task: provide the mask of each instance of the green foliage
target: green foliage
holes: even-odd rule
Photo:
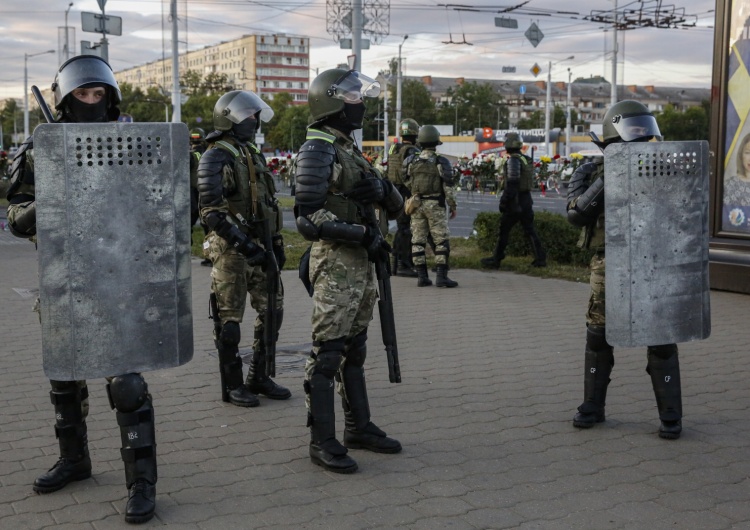
[[[517,129],[528,129],[543,128],[545,121],[545,114],[544,110],[536,110],[527,118],[519,119],[516,125]],[[555,105],[551,118],[552,123],[551,128],[555,128],[566,129],[566,115],[564,107],[559,105]],[[579,123],[578,113],[573,109],[571,109],[571,124],[574,125]]]
[[[562,264],[569,264],[577,266],[587,266],[592,256],[592,251],[577,248],[577,242],[580,236],[580,229],[573,226],[561,215],[549,212],[535,212],[535,228],[545,248],[549,260]],[[500,213],[492,212],[480,212],[475,219],[474,228],[477,232],[477,240],[479,248],[488,252],[494,251],[499,231]],[[511,232],[508,246],[505,251],[508,256],[533,256],[532,250],[521,228],[519,223]]]
[[[310,118],[308,105],[294,105],[291,94],[283,92],[278,94],[268,103],[274,111],[274,117],[268,124],[263,126],[266,142],[277,148],[294,151],[304,142],[306,127]]]
[[[448,124],[453,123],[457,125],[456,135],[459,131],[471,130],[486,126],[497,126],[499,121],[500,128],[508,128],[508,108],[502,101],[502,95],[498,93],[492,85],[488,83],[466,82],[446,90],[447,99],[451,102],[442,104],[438,110],[438,123]]]
[[[683,111],[676,110],[672,105],[667,106],[664,110],[656,115],[657,122],[661,133],[665,141],[676,141],[709,140],[709,135],[710,117],[709,113],[710,105],[709,101],[705,101],[699,106],[690,107]]]

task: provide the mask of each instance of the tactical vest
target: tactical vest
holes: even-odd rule
[[[412,194],[419,194],[423,196],[438,196],[443,195],[443,184],[438,167],[437,152],[424,150],[416,158],[411,161],[407,169],[408,175],[410,179],[409,187]]]
[[[228,203],[230,212],[239,222],[239,227],[244,233],[256,238],[262,236],[261,229],[254,221],[269,220],[271,233],[276,234],[282,226],[281,211],[275,196],[276,190],[272,175],[265,164],[265,160],[256,146],[251,144],[246,147],[246,155],[242,156],[241,147],[227,140],[219,140],[212,145],[231,154],[233,160],[234,186],[225,186],[225,190],[232,190],[225,197]],[[249,154],[255,176],[255,184],[253,185],[252,172],[247,163],[247,154]],[[249,223],[246,227],[239,218],[240,214]],[[253,194],[253,188],[257,193]],[[254,215],[254,205],[256,210]]]
[[[409,150],[410,146],[414,152],[418,152],[415,146],[408,144],[393,144],[389,152],[388,163],[388,169],[387,176],[388,180],[398,186],[404,186],[405,184],[403,177],[403,170],[402,166],[405,155]]]
[[[358,203],[343,196],[345,192],[351,190],[355,183],[361,179],[363,173],[372,172],[373,168],[358,150],[354,149],[352,153],[347,152],[343,144],[344,140],[320,130],[309,129],[306,140],[321,139],[332,144],[336,153],[336,160],[341,167],[341,171],[331,179],[324,208],[334,214],[339,219],[348,223],[361,224],[366,224]],[[384,234],[388,233],[388,226],[386,216],[381,213],[379,208],[376,204],[376,214],[380,222],[381,233],[385,228]]]
[[[533,187],[533,165],[530,161],[529,158],[521,154],[514,153],[509,155],[509,157],[516,157],[520,159],[521,163],[521,174],[519,182],[519,191],[526,192],[530,191]],[[507,183],[507,162],[503,167],[504,175]]]
[[[603,210],[602,213],[597,217],[596,221],[582,228],[581,235],[578,242],[578,247],[602,251],[605,247],[605,215]],[[597,169],[591,174],[587,180],[587,185],[591,185],[596,179],[604,176],[604,162],[598,164]]]

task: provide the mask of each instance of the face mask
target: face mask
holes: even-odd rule
[[[242,142],[254,141],[258,123],[254,117],[250,117],[237,124],[232,125],[232,133],[236,138]]]
[[[346,116],[345,121],[353,130],[362,128],[365,111],[365,106],[362,102],[355,104],[351,104],[345,103],[345,107],[344,112]]]
[[[93,104],[84,103],[71,95],[68,106],[71,112],[71,116],[77,123],[87,123],[108,122],[108,117],[107,101],[106,97],[97,103]]]

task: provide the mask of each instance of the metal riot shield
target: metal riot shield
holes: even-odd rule
[[[74,380],[118,375],[179,366],[191,360],[193,353],[192,316],[191,310],[190,215],[188,132],[185,124],[159,123],[111,123],[103,124],[42,124],[34,132],[34,149],[43,359],[44,373],[54,380]]]
[[[710,314],[708,261],[709,162],[708,143],[704,141],[619,143],[608,146],[605,151],[606,339],[613,345],[627,347],[658,345],[705,339],[710,335]]]

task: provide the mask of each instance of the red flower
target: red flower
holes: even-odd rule
[[[553,160],[556,160],[560,158],[560,155],[559,154],[555,154],[553,158]]]

